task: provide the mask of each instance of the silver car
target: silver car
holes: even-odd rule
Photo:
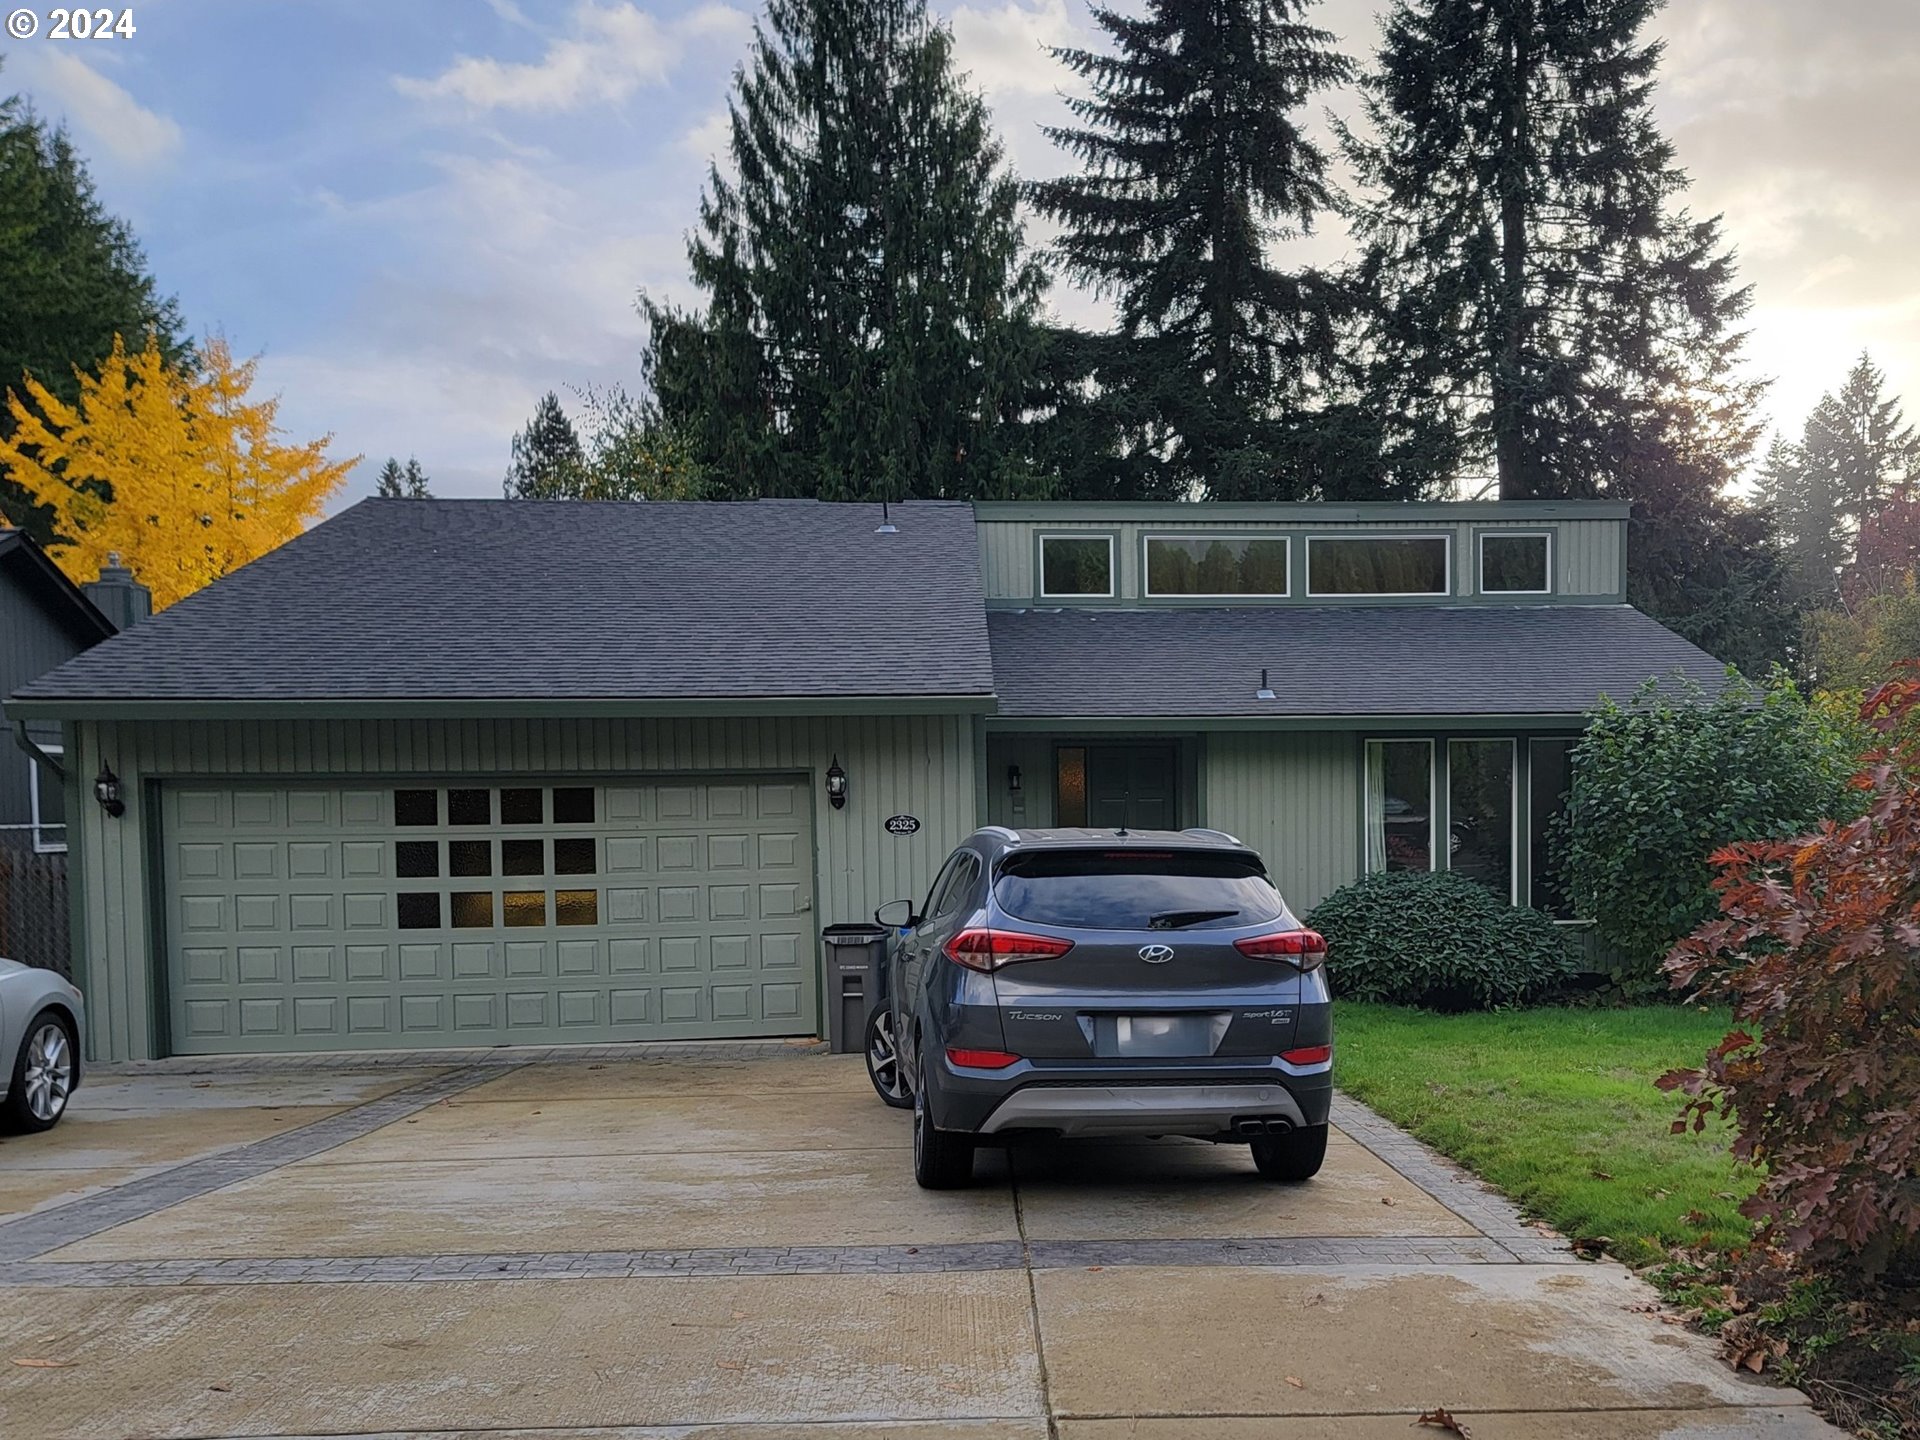
[[[0,1103],[0,1121],[14,1131],[42,1132],[58,1122],[81,1078],[79,1038],[83,1031],[84,1007],[82,992],[55,973],[0,958],[0,1063],[7,1064],[5,1101]]]

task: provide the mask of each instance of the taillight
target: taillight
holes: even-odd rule
[[[1018,1063],[1021,1057],[1004,1051],[947,1047],[946,1054],[949,1062],[956,1067],[987,1069],[1003,1069]]]
[[[1293,964],[1303,971],[1316,969],[1325,963],[1327,956],[1326,940],[1316,931],[1302,929],[1293,931],[1239,939],[1234,942],[1236,949],[1251,958],[1282,960]]]
[[[946,955],[958,964],[988,973],[1007,964],[1060,957],[1073,949],[1073,942],[1061,938],[982,928],[965,929],[951,938],[943,948]]]
[[[1332,1046],[1328,1044],[1301,1048],[1283,1052],[1280,1058],[1294,1065],[1305,1066],[1326,1063],[1332,1059]]]

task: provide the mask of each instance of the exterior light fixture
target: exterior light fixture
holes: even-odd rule
[[[94,782],[94,795],[101,807],[110,817],[119,818],[125,813],[121,781],[104,762]]]
[[[848,795],[848,778],[846,773],[841,767],[835,754],[825,777],[826,791],[830,805],[835,809],[843,809],[847,803]]]
[[[1008,766],[1007,777],[1007,784],[1009,793],[1015,796],[1021,795],[1023,779],[1021,768],[1017,763]]]

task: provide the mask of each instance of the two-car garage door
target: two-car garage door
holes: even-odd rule
[[[166,786],[163,809],[169,1049],[181,1054],[790,1035],[812,1032],[817,1014],[812,905],[813,854],[805,784],[795,777],[673,781],[401,781],[327,786]]]

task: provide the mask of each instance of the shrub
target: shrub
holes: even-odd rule
[[[1307,922],[1328,938],[1328,965],[1336,994],[1344,998],[1426,1006],[1443,1010],[1488,1009],[1535,999],[1566,980],[1573,972],[1572,952],[1560,927],[1539,911],[1514,906],[1476,882],[1451,873],[1387,872],[1365,877],[1329,895],[1313,911]]]
[[[1710,701],[1696,686],[1663,687],[1651,681],[1625,707],[1604,700],[1574,752],[1567,810],[1557,824],[1554,847],[1561,883],[1577,913],[1595,920],[1598,938],[1620,957],[1618,976],[1626,985],[1664,989],[1657,966],[1673,944],[1716,912],[1709,855],[1735,841],[1776,839],[1808,831],[1823,819],[1856,814],[1849,788],[1858,731],[1811,706],[1778,671],[1764,690],[1730,672],[1726,689]]]
[[[1677,945],[1665,966],[1673,986],[1732,1003],[1735,1027],[1697,1070],[1670,1072],[1658,1084],[1689,1096],[1674,1130],[1701,1129],[1716,1110],[1736,1124],[1735,1155],[1764,1169],[1759,1188],[1742,1209],[1762,1224],[1765,1239],[1827,1259],[1845,1257],[1871,1275],[1920,1261],[1920,741],[1909,726],[1920,714],[1920,664],[1910,679],[1887,684],[1868,699],[1862,715],[1887,741],[1864,757],[1854,785],[1868,797],[1864,815],[1796,839],[1735,844],[1713,855],[1721,915]]]

